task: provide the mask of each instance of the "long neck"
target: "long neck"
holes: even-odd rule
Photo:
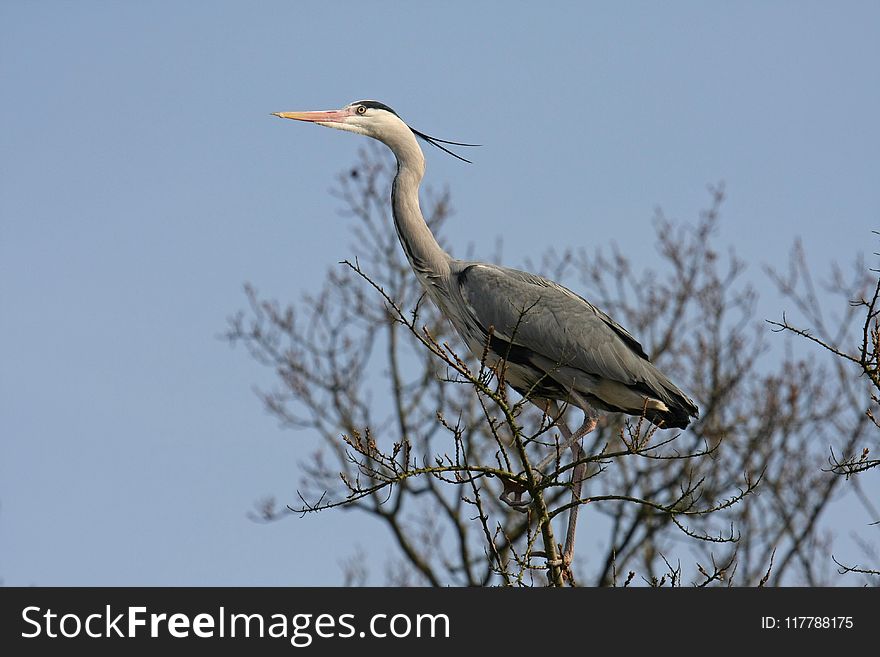
[[[397,158],[398,168],[392,186],[391,200],[393,217],[398,236],[404,251],[413,269],[423,283],[427,284],[427,279],[445,275],[449,270],[451,258],[439,245],[424,219],[419,204],[419,186],[424,174],[424,157],[412,133],[407,129],[407,134],[389,145]]]

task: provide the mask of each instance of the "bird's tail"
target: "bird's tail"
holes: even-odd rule
[[[695,403],[673,384],[663,377],[661,385],[662,390],[658,390],[657,398],[663,402],[666,409],[646,407],[645,414],[647,419],[661,428],[676,428],[685,429],[690,423],[692,418],[699,418],[699,409]]]

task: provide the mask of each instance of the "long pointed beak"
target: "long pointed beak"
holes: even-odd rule
[[[273,113],[273,115],[282,118],[290,119],[309,122],[324,123],[334,123],[342,122],[348,113],[342,110],[331,110],[327,111],[286,112]]]

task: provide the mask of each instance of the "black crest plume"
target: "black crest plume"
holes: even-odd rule
[[[445,140],[428,135],[409,126],[408,126],[416,136],[458,159],[467,163],[473,162],[455,153],[442,145],[440,144],[468,147],[479,147],[479,144],[472,144]],[[362,100],[354,103],[368,108],[384,110],[400,118],[396,111],[387,105],[378,101],[372,100]]]
[[[430,144],[436,147],[458,159],[467,163],[471,163],[473,162],[459,155],[440,144],[468,147],[479,147],[481,144],[472,144],[445,140],[430,136],[411,127],[410,128],[415,135]]]

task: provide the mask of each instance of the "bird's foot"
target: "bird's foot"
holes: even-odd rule
[[[531,498],[524,500],[522,498],[523,494],[527,492],[527,488],[521,483],[513,479],[504,479],[503,482],[504,489],[499,498],[505,504],[518,511],[525,513],[531,502]]]
[[[556,567],[560,568],[563,581],[569,582],[572,586],[576,586],[571,566],[573,559],[573,553],[564,550],[562,545],[557,545],[559,557],[555,559],[545,561],[548,568]]]

